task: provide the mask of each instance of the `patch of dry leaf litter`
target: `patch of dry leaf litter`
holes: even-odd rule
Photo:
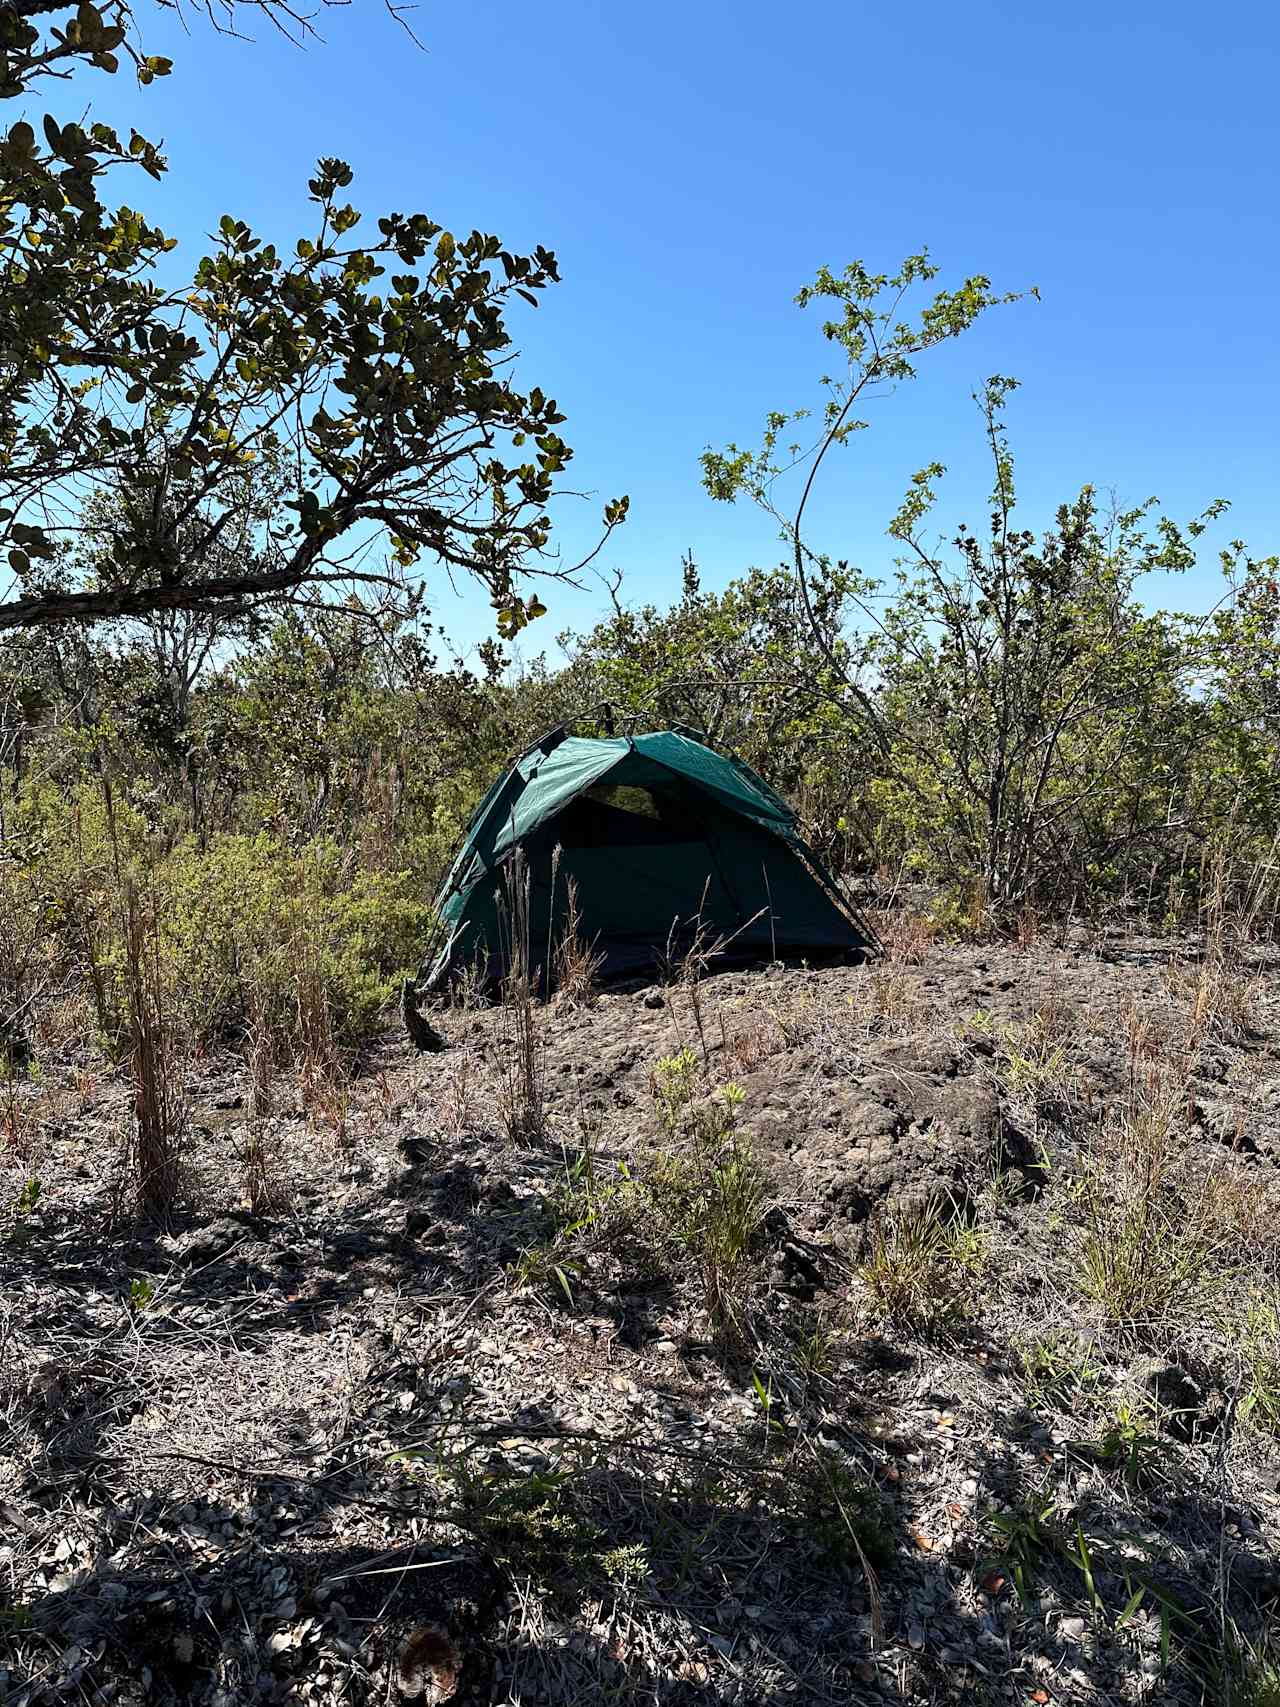
[[[192,1202],[167,1230],[145,1229],[112,1210],[122,1091],[105,1070],[83,1109],[83,1063],[47,1064],[36,1150],[7,1176],[6,1202],[34,1172],[43,1188],[35,1210],[8,1218],[0,1262],[0,1700],[36,1702],[598,1702],[1187,1702],[1214,1699],[1190,1638],[1224,1616],[1257,1631],[1277,1593],[1277,1455],[1239,1413],[1239,1392],[1187,1322],[1113,1334],[1087,1321],[1069,1269],[1070,1213],[1038,1159],[1067,1149],[1124,1080],[1116,1043],[1128,1005],[1181,1024],[1157,947],[1120,944],[1110,958],[1085,948],[933,950],[920,966],[727,974],[688,990],[620,992],[578,1013],[547,1014],[548,1142],[516,1148],[499,1136],[496,1015],[446,1017],[451,1049],[419,1062],[390,1037],[358,1083],[345,1146],[288,1109],[278,1117],[280,1210],[257,1218],[241,1207],[236,1169],[245,1090],[236,1061],[205,1062],[195,1082]],[[567,1167],[588,1135],[603,1178],[642,1158],[658,1137],[650,1078],[657,1059],[689,1046],[713,1083],[736,1078],[771,1197],[750,1286],[746,1341],[727,1346],[708,1320],[691,1266],[646,1267],[614,1232],[574,1234],[572,1274],[519,1284],[521,1254],[554,1240]],[[929,1333],[871,1319],[858,1275],[877,1214],[963,1199],[988,1253],[970,1313]],[[1193,1142],[1243,1169],[1251,1192],[1274,1191],[1280,1071],[1270,1036],[1199,1050]],[[1074,1079],[1023,1094],[996,1073],[999,1029],[1050,1011]],[[1093,1450],[1116,1406],[1155,1396],[1139,1468]],[[1162,1368],[1188,1384],[1196,1416],[1177,1434],[1159,1399]],[[1028,1376],[1026,1348],[1057,1336],[1074,1374]]]

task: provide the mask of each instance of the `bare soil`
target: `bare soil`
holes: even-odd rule
[[[1234,969],[1248,987],[1247,1020],[1196,1010],[1200,965],[1194,943],[1080,936],[1027,946],[928,946],[919,960],[837,969],[774,967],[603,995],[589,1008],[544,1010],[546,1132],[517,1144],[502,1121],[503,1015],[494,1009],[442,1015],[448,1049],[419,1057],[392,1031],[359,1064],[341,1133],[283,1076],[267,1122],[275,1204],[254,1214],[243,1201],[249,1086],[235,1050],[191,1063],[184,1199],[164,1226],[134,1215],[120,1169],[131,1109],[128,1077],[85,1043],[39,1053],[39,1076],[18,1086],[0,1188],[0,1694],[4,1702],[360,1703],[402,1700],[515,1703],[1186,1703],[1230,1700],[1226,1653],[1264,1642],[1280,1591],[1280,1442],[1234,1322],[1280,1275],[1280,985],[1265,953]],[[1088,1184],[1110,1153],[1105,1139],[1156,1069],[1179,1088],[1178,1177],[1213,1181],[1233,1243],[1196,1303],[1114,1320],[1087,1286]],[[735,1332],[712,1319],[696,1261],[675,1259],[622,1208],[662,1143],[652,1080],[658,1060],[692,1049],[705,1091],[733,1080],[745,1091],[739,1119],[768,1185]],[[953,1310],[893,1311],[867,1277],[895,1228],[964,1229]]]

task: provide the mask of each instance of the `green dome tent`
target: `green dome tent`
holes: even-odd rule
[[[749,767],[678,730],[606,739],[579,738],[558,730],[524,753],[481,801],[435,903],[439,930],[421,974],[419,988],[439,991],[471,966],[490,984],[506,972],[510,953],[509,864],[519,849],[527,882],[531,961],[547,989],[546,951],[563,930],[569,880],[576,881],[580,933],[602,958],[603,977],[642,971],[689,944],[701,927],[704,941],[722,942],[724,957],[739,960],[790,954],[867,953],[875,938],[800,836],[795,813]]]

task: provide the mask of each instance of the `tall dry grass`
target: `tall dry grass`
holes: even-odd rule
[[[566,912],[560,935],[554,946],[552,957],[552,980],[558,1005],[571,1009],[589,1007],[594,1003],[598,988],[599,974],[606,956],[595,948],[595,939],[587,940],[579,905],[577,880],[570,875],[566,884]]]
[[[530,904],[531,876],[525,855],[518,847],[507,863],[498,902],[506,968],[501,989],[502,1028],[499,1055],[499,1106],[508,1134],[515,1143],[541,1139],[546,1129],[545,1094],[546,1040],[537,997],[538,974],[533,962]]]
[[[129,1145],[138,1200],[145,1213],[160,1218],[168,1216],[182,1187],[184,1149],[189,1127],[188,1068],[189,1056],[178,1015],[175,991],[162,954],[156,896],[141,896],[131,879],[126,879],[122,900],[124,957],[123,966],[128,1066],[132,1085],[132,1119]]]

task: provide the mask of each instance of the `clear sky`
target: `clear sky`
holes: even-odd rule
[[[522,380],[556,396],[566,413],[574,482],[597,498],[562,510],[566,554],[588,543],[603,498],[629,491],[633,515],[603,560],[625,571],[624,597],[664,601],[678,593],[680,553],[691,548],[711,585],[780,554],[771,525],[751,509],[716,506],[699,487],[698,456],[706,444],[754,443],[764,411],[813,401],[829,356],[815,318],[790,300],[819,267],[859,257],[880,271],[927,245],[949,283],[982,271],[1001,289],[1038,285],[1042,299],[999,310],[967,337],[931,357],[918,384],[874,406],[873,425],[830,468],[814,518],[813,542],[875,573],[891,567],[884,527],[912,470],[935,458],[949,465],[947,518],[981,523],[988,483],[970,394],[990,371],[1020,378],[1010,417],[1025,525],[1039,526],[1085,480],[1134,500],[1156,492],[1179,517],[1223,494],[1235,503],[1229,527],[1259,551],[1280,550],[1277,450],[1280,107],[1276,100],[1280,15],[1266,4],[1078,0],[1070,7],[999,2],[766,6],[755,0],[527,5],[498,0],[422,5],[412,16],[420,52],[374,0],[319,16],[324,39],[299,52],[258,22],[253,44],[218,38],[195,17],[185,40],[173,16],[140,7],[147,50],[173,56],[174,75],[142,92],[127,78],[80,77],[75,92],[100,116],[164,141],[172,172],[151,194],[140,179],[117,192],[158,217],[192,261],[225,211],[282,244],[309,230],[305,183],[317,155],[344,157],[357,173],[350,197],[366,214],[421,210],[451,229],[493,231],[512,249],[542,243],[558,252],[565,283],[514,320]],[[588,621],[602,599],[552,590],[525,651],[549,645],[563,621]],[[489,620],[483,598],[432,599],[447,629],[472,641]],[[1204,606],[1215,594],[1213,563],[1174,598]],[[66,92],[44,96],[66,117]]]

